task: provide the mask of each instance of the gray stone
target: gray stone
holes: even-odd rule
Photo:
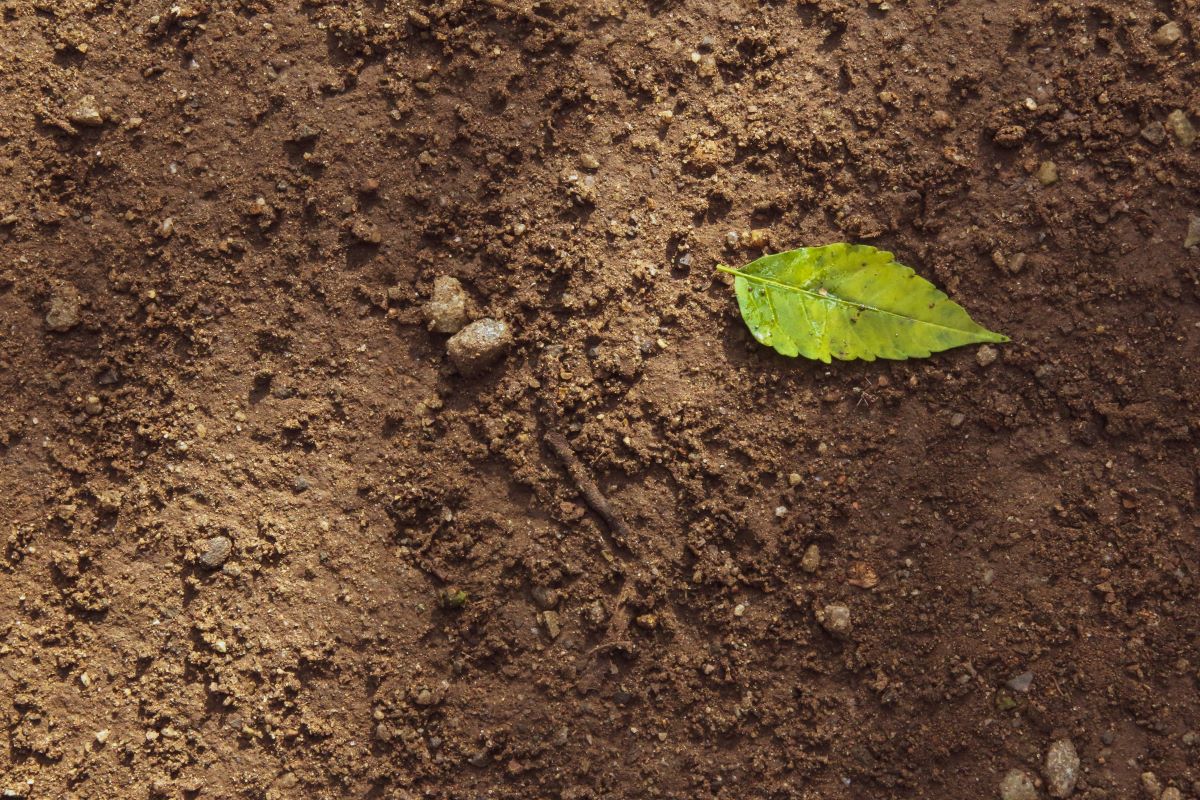
[[[1026,771],[1014,768],[1005,775],[999,786],[999,792],[1001,800],[1037,800],[1038,796],[1036,787],[1032,778]]]
[[[1027,671],[1007,681],[1006,686],[1010,689],[1014,691],[1023,693],[1028,691],[1033,681],[1033,673]]]
[[[1080,759],[1071,740],[1065,738],[1053,742],[1046,753],[1044,771],[1049,793],[1053,798],[1067,798],[1074,792],[1080,769]]]
[[[227,536],[215,536],[201,543],[201,552],[198,560],[203,567],[210,569],[216,569],[222,566],[232,553],[232,542]]]
[[[1167,134],[1166,129],[1163,124],[1157,121],[1153,121],[1143,128],[1140,133],[1141,137],[1148,142],[1156,146],[1161,145],[1166,139]]]
[[[450,360],[462,375],[471,376],[481,373],[501,357],[511,345],[513,340],[509,326],[504,322],[489,318],[485,318],[476,321],[465,327],[447,341],[447,350]]]
[[[425,308],[429,323],[429,330],[440,333],[453,334],[458,333],[467,324],[467,296],[461,284],[456,278],[449,276],[439,276],[434,279],[433,296]]]
[[[989,345],[982,345],[976,352],[976,359],[978,364],[982,367],[986,367],[995,362],[998,357],[998,353],[997,349]]]

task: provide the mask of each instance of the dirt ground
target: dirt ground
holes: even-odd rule
[[[1200,124],[1197,7],[1193,0],[725,0],[453,0],[443,3],[340,0],[0,0],[0,796],[23,798],[810,798],[973,798],[1006,797],[1200,797],[1200,474],[1200,253],[1184,246],[1190,217],[1200,214],[1200,164],[1187,125]],[[849,240],[889,249],[1013,343],[951,351],[924,361],[822,364],[782,358],[751,340],[716,263],[741,264],[766,251]],[[425,308],[436,276],[457,276],[470,296],[469,317],[505,320],[515,340],[500,361],[466,378],[447,359],[446,335],[428,330]],[[1077,779],[1044,762],[1052,742],[1078,752]]]

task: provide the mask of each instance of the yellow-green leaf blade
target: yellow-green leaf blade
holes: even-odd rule
[[[833,244],[765,256],[740,269],[718,268],[735,276],[735,289],[743,319],[756,340],[788,356],[801,356],[829,363],[834,357],[842,360],[907,359],[969,344],[1008,341],[1007,337],[976,324],[965,310],[909,268],[894,261],[892,254],[865,245]]]

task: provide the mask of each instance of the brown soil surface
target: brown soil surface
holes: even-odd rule
[[[1074,798],[1138,797],[1144,771],[1187,798],[1200,794],[1200,637],[1198,511],[1200,256],[1183,248],[1189,216],[1200,213],[1200,160],[1167,117],[1177,109],[1200,123],[1196,4],[1190,0],[781,0],[777,2],[502,0],[0,0],[0,796],[26,798],[989,798],[1011,768],[1040,776],[1050,742],[1070,738],[1082,759]],[[761,252],[846,239],[890,249],[1014,343],[952,351],[924,361],[820,364],[781,358],[752,341],[715,263],[744,263]],[[515,338],[505,358],[471,378],[456,373],[423,311],[438,275],[459,277],[470,296],[469,316],[506,320]]]

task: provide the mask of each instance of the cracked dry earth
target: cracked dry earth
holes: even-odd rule
[[[592,1],[0,0],[0,796],[7,798],[809,798],[1197,798],[1200,794],[1197,496],[1200,188],[1197,5],[1189,0]],[[765,251],[846,240],[887,248],[1014,342],[905,362],[819,364],[782,358],[752,342],[716,263],[743,263]],[[491,318],[512,340],[454,351],[426,317],[438,277],[447,327]]]

